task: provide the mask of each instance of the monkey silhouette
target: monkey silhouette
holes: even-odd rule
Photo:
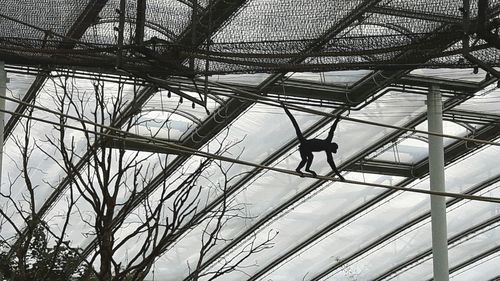
[[[335,130],[340,119],[338,116],[332,125],[326,138],[327,139],[305,139],[299,127],[297,122],[293,116],[283,103],[281,103],[285,111],[292,123],[295,129],[298,139],[300,143],[299,148],[300,155],[301,157],[301,161],[295,170],[303,176],[304,173],[300,170],[305,166],[305,171],[310,172],[313,176],[317,176],[316,172],[312,171],[310,168],[314,158],[313,152],[325,151],[327,157],[327,161],[332,169],[335,173],[340,179],[340,180],[345,181],[344,177],[340,174],[334,162],[332,154],[337,152],[338,148],[338,144],[332,141]]]

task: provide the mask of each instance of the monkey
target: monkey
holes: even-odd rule
[[[299,149],[301,160],[296,169],[296,171],[302,176],[305,174],[300,170],[305,166],[305,170],[311,174],[316,177],[317,175],[315,171],[309,170],[313,160],[313,152],[325,151],[327,156],[327,161],[332,169],[339,178],[340,180],[345,181],[344,177],[340,174],[337,168],[333,159],[332,153],[336,153],[338,149],[338,144],[332,141],[333,135],[338,123],[340,120],[340,116],[338,116],[332,125],[329,131],[328,135],[326,139],[305,139],[299,127],[297,122],[293,116],[283,103],[281,103],[285,111],[292,123],[295,129],[299,143],[300,141]]]

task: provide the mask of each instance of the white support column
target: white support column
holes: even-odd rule
[[[5,110],[5,101],[4,97],[6,96],[7,78],[6,72],[5,69],[5,65],[3,61],[0,61],[0,111],[0,125],[0,184],[2,183],[1,179],[2,179],[3,157],[4,132],[4,128],[5,124],[4,119],[5,114],[1,111]]]
[[[5,113],[1,111],[5,110],[5,101],[4,97],[6,96],[6,91],[7,77],[5,69],[5,65],[3,61],[0,61],[0,111],[0,125],[0,184],[2,183],[1,179],[2,177],[3,159],[3,155],[4,133],[4,125],[5,127],[4,117]]]
[[[446,207],[445,197],[439,196],[431,195],[432,245],[433,259],[434,281],[449,281],[448,255],[447,232]],[[431,190],[445,192],[444,160],[443,137],[429,135],[429,158],[430,186]],[[430,89],[427,99],[428,119],[428,131],[443,134],[442,111],[442,100],[439,86],[434,85]]]

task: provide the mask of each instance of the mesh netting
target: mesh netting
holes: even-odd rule
[[[370,1],[354,0],[331,1],[281,0],[277,1],[261,0],[238,1],[216,0],[198,0],[195,14],[192,1],[165,0],[153,0],[147,1],[144,43],[139,45],[134,40],[137,12],[137,1],[127,1],[125,21],[123,46],[118,46],[119,0],[110,0],[100,12],[97,21],[91,24],[79,42],[69,49],[60,44],[61,36],[46,37],[47,29],[64,36],[88,3],[79,1],[37,1],[24,5],[16,5],[10,0],[2,7],[0,53],[7,63],[91,68],[96,66],[113,71],[120,59],[120,68],[133,74],[138,72],[155,76],[172,74],[186,76],[213,74],[298,71],[321,71],[347,69],[365,69],[431,67],[469,67],[470,63],[459,58],[463,33],[460,10],[461,0],[446,1],[430,0],[405,1],[401,0]],[[496,52],[483,42],[474,42],[478,58],[493,66],[500,65]],[[498,13],[500,9],[500,0],[490,1],[490,12]],[[220,7],[224,5],[236,8],[226,15]],[[471,15],[477,14],[477,6],[472,4]],[[36,16],[35,10],[42,11],[47,17]]]
[[[43,39],[45,33],[39,29],[54,31],[53,32],[65,35],[73,24],[76,18],[80,15],[87,5],[88,1],[56,0],[24,1],[21,5],[18,0],[2,0],[0,3],[0,14],[7,17],[0,18],[0,37],[10,37],[36,39]],[[23,23],[16,22],[7,18],[14,19]]]

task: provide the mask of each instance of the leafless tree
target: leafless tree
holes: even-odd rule
[[[13,234],[7,234],[11,231],[3,231],[0,238],[2,247],[0,255],[1,277],[10,280],[65,280],[74,273],[65,273],[64,266],[78,260],[76,252],[70,247],[65,239],[69,223],[69,215],[73,210],[74,195],[71,191],[65,199],[68,213],[57,219],[61,222],[57,229],[53,229],[48,225],[51,218],[44,218],[39,215],[40,199],[41,195],[38,189],[49,189],[55,187],[49,182],[36,182],[32,180],[33,174],[38,173],[43,173],[33,162],[37,161],[33,156],[38,147],[37,140],[32,134],[32,130],[36,123],[32,120],[33,108],[28,108],[26,113],[27,117],[20,120],[16,133],[8,140],[11,150],[6,152],[5,156],[11,165],[7,176],[8,182],[2,184],[0,194],[2,202],[0,209],[0,220],[2,228],[11,229]]]
[[[86,234],[95,238],[96,250],[88,256],[87,263],[95,266],[94,278],[101,280],[143,280],[157,259],[172,247],[179,238],[196,228],[201,228],[199,259],[192,271],[195,280],[207,274],[198,270],[205,257],[216,244],[224,241],[220,230],[232,219],[243,215],[243,205],[239,205],[226,196],[227,189],[241,174],[231,176],[229,172],[233,166],[211,158],[187,161],[185,165],[169,175],[167,180],[155,185],[158,174],[166,171],[172,156],[189,153],[170,146],[164,140],[151,145],[151,139],[157,139],[160,129],[169,129],[169,118],[161,122],[144,118],[138,110],[131,111],[133,98],[138,94],[139,87],[117,82],[111,89],[101,79],[92,80],[92,91],[82,91],[71,78],[53,79],[54,90],[52,96],[56,111],[57,123],[53,127],[53,132],[45,134],[43,143],[54,148],[55,152],[44,148],[46,156],[56,162],[71,180],[69,188],[71,194],[75,194],[74,208],[79,217],[88,227]],[[269,248],[273,235],[260,244],[250,241],[243,254],[233,257],[231,262],[210,273],[211,279],[234,270],[254,253]],[[211,153],[221,155],[238,145],[239,141],[229,141],[224,136],[215,147],[211,146]],[[154,148],[155,152],[148,153],[127,148],[131,142],[144,147]],[[222,202],[213,208],[205,208],[215,196],[222,196]],[[148,137],[137,136],[138,126],[149,133]],[[217,171],[218,179],[212,179],[213,172]],[[155,128],[148,126],[155,121]],[[175,113],[175,108],[169,112]]]

